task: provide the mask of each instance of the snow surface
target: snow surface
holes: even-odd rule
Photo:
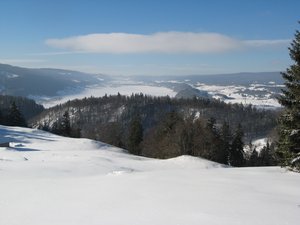
[[[260,168],[231,168],[199,158],[184,156],[167,160],[151,159],[129,155],[123,150],[98,142],[87,139],[76,139],[61,137],[38,130],[14,127],[0,126],[0,142],[11,141],[11,148],[0,148],[0,225],[18,225],[22,224],[35,225],[124,225],[197,225],[201,224],[210,225],[298,225],[300,218],[300,174],[288,172],[278,167]]]

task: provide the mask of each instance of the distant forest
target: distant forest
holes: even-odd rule
[[[267,136],[275,129],[278,112],[258,109],[250,105],[246,106],[239,104],[227,104],[218,100],[197,98],[189,99],[176,99],[168,97],[153,97],[137,94],[130,96],[123,96],[119,94],[115,96],[106,96],[98,98],[93,97],[75,100],[47,109],[30,121],[30,126],[35,127],[65,136],[90,138],[104,142],[126,149],[133,154],[157,158],[169,158],[185,154],[203,157],[218,162],[235,166],[254,165],[270,165],[276,163],[272,153],[271,143],[263,154],[268,156],[262,156],[253,148],[246,155],[243,150],[244,144],[249,144],[254,138]]]

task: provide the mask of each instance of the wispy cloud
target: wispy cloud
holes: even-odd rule
[[[41,59],[0,59],[0,63],[9,64],[22,63],[26,64],[27,63],[38,63],[45,62],[45,60]]]
[[[26,55],[33,56],[52,56],[63,55],[78,54],[84,54],[89,52],[83,51],[73,51],[69,50],[71,51],[66,51],[50,52],[45,52],[33,53],[29,53]]]
[[[86,53],[101,53],[120,54],[143,53],[218,53],[232,51],[249,47],[259,47],[270,46],[287,45],[290,40],[241,40],[217,33],[205,33],[183,32],[161,32],[147,35],[141,34],[117,33],[105,33],[91,34],[58,39],[50,39],[46,40],[46,45],[56,48],[67,50],[67,52],[59,52],[55,54]]]
[[[292,41],[289,39],[281,39],[277,40],[248,40],[244,41],[244,44],[249,47],[264,47],[271,46],[269,47],[276,46],[287,46]]]

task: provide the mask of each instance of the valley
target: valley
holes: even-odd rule
[[[167,96],[179,98],[210,98],[219,99],[227,103],[233,103],[250,104],[259,108],[272,109],[280,108],[277,98],[284,87],[280,72],[258,73],[245,73],[231,74],[209,75],[171,76],[112,76],[97,74],[91,74],[73,71],[52,69],[29,69],[0,64],[0,72],[2,78],[0,80],[1,94],[5,94],[28,97],[34,100],[48,108],[65,102],[69,100],[78,99],[91,96],[96,97],[102,97],[106,95],[115,95],[119,93],[128,96],[141,93],[151,96]]]

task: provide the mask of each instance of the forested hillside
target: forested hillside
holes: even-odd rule
[[[128,149],[132,153],[139,155],[161,158],[167,158],[185,154],[200,156],[228,164],[228,149],[223,149],[225,137],[227,145],[234,146],[234,138],[239,138],[243,141],[249,141],[259,136],[266,136],[275,126],[277,113],[273,111],[259,110],[251,106],[244,106],[240,104],[226,104],[217,100],[205,99],[175,99],[167,97],[151,97],[141,94],[128,97],[119,95],[96,98],[92,97],[68,102],[46,110],[30,122],[32,126],[37,127],[67,136],[82,137],[90,138]],[[221,151],[220,154],[213,151]]]

